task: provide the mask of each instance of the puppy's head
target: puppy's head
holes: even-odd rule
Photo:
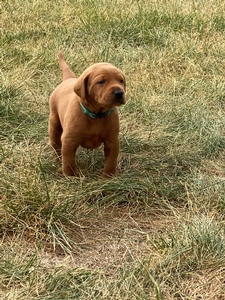
[[[74,87],[75,92],[82,100],[86,101],[94,106],[98,106],[102,108],[109,109],[115,106],[119,106],[126,103],[125,97],[126,87],[125,77],[123,73],[118,69],[114,66],[108,63],[97,63],[88,68],[84,72],[77,80]]]

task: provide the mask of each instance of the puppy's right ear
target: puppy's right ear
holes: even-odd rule
[[[86,74],[82,74],[77,80],[74,86],[74,91],[81,99],[85,100],[87,97],[88,89],[87,91],[88,79],[88,75]]]

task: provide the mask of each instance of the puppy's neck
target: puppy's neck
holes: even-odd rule
[[[92,118],[96,119],[99,118],[103,118],[108,117],[111,112],[113,112],[114,108],[112,108],[109,110],[102,112],[101,113],[101,108],[97,113],[93,112],[86,107],[84,105],[81,101],[80,103],[81,107],[83,111],[83,113],[91,117]]]

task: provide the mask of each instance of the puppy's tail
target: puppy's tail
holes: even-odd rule
[[[62,70],[63,80],[63,81],[70,78],[76,78],[76,77],[74,73],[69,67],[65,61],[63,55],[61,51],[59,52],[58,53],[59,64]]]

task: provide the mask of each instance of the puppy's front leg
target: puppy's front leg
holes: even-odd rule
[[[110,177],[114,175],[115,175],[117,163],[117,160],[119,152],[119,139],[118,137],[113,139],[107,140],[105,140],[104,145],[105,163],[102,175],[104,177]]]
[[[62,170],[64,175],[72,176],[76,176],[76,170],[75,157],[76,151],[78,147],[79,146],[74,143],[74,140],[70,139],[71,138],[62,137]]]

